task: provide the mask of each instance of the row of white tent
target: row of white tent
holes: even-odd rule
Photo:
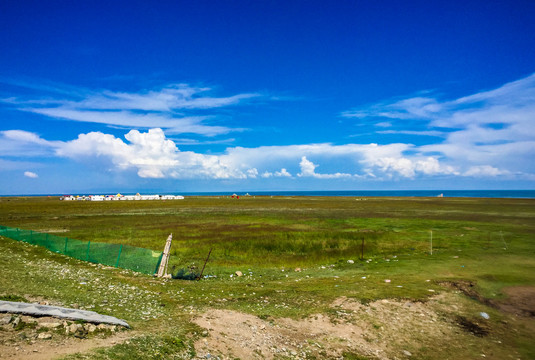
[[[134,195],[124,195],[119,194],[115,195],[95,195],[81,196],[65,195],[60,197],[60,200],[66,200],[71,201],[75,200],[80,201],[109,201],[132,200],[171,200],[184,199],[184,196],[176,195],[142,195],[138,194]]]

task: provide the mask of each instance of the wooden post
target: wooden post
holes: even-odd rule
[[[172,234],[170,234],[167,239],[162,256],[162,260],[161,260],[159,269],[158,270],[157,277],[163,277],[167,274],[167,270],[168,262],[170,254],[170,250],[172,239]]]
[[[212,251],[212,248],[211,248],[205,261],[203,267],[199,276],[197,280],[200,280],[201,279],[207,262],[209,258]]]
[[[507,243],[505,242],[502,231],[500,231],[500,234],[501,238],[506,250],[508,249]]]
[[[430,234],[430,255],[434,254],[433,253],[433,233],[431,229]]]

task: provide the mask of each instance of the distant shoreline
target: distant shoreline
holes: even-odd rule
[[[207,192],[153,192],[147,191],[143,194],[175,195],[192,196],[231,196],[235,194],[241,197],[248,195],[253,196],[290,196],[317,197],[321,196],[334,197],[439,197],[442,193],[443,197],[456,198],[510,198],[535,199],[535,190],[354,190],[352,191],[348,190],[342,191],[332,190],[330,191],[235,191]],[[0,197],[59,197],[67,194],[18,194],[20,195],[0,195]],[[125,195],[135,194],[135,192],[124,192]],[[69,194],[67,195],[88,195],[80,193],[81,194]]]

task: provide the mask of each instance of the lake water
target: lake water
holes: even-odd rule
[[[535,190],[394,190],[382,191],[378,190],[360,191],[354,191],[255,191],[248,192],[252,196],[256,195],[261,196],[340,196],[363,197],[436,197],[441,193],[445,197],[466,197],[489,198],[535,198]],[[195,193],[179,193],[183,195],[230,196],[233,192],[197,192]],[[240,196],[244,196],[247,192],[234,192]]]

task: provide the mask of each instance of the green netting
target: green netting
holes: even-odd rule
[[[15,228],[0,225],[0,235],[11,239],[28,243],[44,247],[52,251],[66,255],[77,259],[100,264],[127,269],[147,274],[156,274],[161,260],[162,252],[125,245],[103,243],[77,240],[50,234]]]

